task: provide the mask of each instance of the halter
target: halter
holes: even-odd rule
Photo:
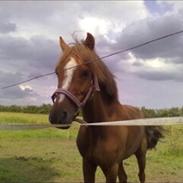
[[[100,91],[100,89],[98,79],[96,75],[94,73],[94,77],[91,83],[92,83],[86,95],[85,94],[85,98],[81,101],[74,95],[69,91],[61,88],[57,88],[55,92],[53,94],[51,98],[52,98],[53,103],[55,103],[55,99],[59,94],[63,94],[64,95],[72,101],[79,109],[83,107],[86,103],[94,91]]]

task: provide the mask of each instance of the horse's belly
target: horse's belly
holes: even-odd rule
[[[134,126],[136,127],[131,126],[130,128],[129,126],[127,141],[125,149],[124,159],[128,158],[130,156],[136,152],[137,150],[141,145],[143,138],[145,134],[144,133],[144,127],[140,127]]]

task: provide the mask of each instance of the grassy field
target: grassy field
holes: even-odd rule
[[[82,182],[82,175],[81,158],[76,147],[75,142],[76,134],[77,136],[78,125],[74,124],[69,130],[60,130],[52,128],[35,130],[18,130],[14,131],[10,130],[0,130],[0,183],[63,183]],[[161,143],[159,143],[156,149],[148,152],[146,172],[147,182],[168,183],[183,182],[183,126],[174,126],[172,127],[166,127],[167,131],[164,138]],[[0,123],[48,123],[47,115],[28,114],[16,113],[0,113]],[[126,161],[125,162],[125,166],[130,182],[137,182],[137,164],[135,159],[133,156]],[[104,177],[99,169],[97,172],[97,182],[104,182]]]

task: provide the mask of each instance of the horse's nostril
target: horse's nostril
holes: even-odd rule
[[[57,115],[56,117],[55,113],[50,112],[49,117],[49,119],[50,123],[55,124],[57,121]]]
[[[66,121],[67,117],[67,112],[66,111],[62,111],[61,115],[61,119],[60,119],[62,123]]]
[[[67,112],[63,111],[63,118],[65,119],[67,116]]]

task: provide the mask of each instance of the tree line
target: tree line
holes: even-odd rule
[[[183,116],[183,106],[181,107],[175,107],[163,109],[150,109],[143,107],[141,109],[143,112],[145,117],[147,118],[164,117],[170,117]]]
[[[44,114],[48,114],[51,108],[51,105],[49,104],[44,104],[40,106],[39,106],[32,105],[24,106],[13,105],[7,106],[0,105],[0,112],[15,112],[30,113]]]
[[[6,106],[0,105],[0,112],[15,112],[30,113],[47,114],[48,114],[51,108],[51,104],[44,104],[40,106],[29,105],[27,106],[20,106],[16,105]],[[157,117],[168,117],[183,116],[183,106],[181,107],[175,107],[163,109],[151,109],[144,107],[140,108],[144,114],[144,115],[146,118]]]

